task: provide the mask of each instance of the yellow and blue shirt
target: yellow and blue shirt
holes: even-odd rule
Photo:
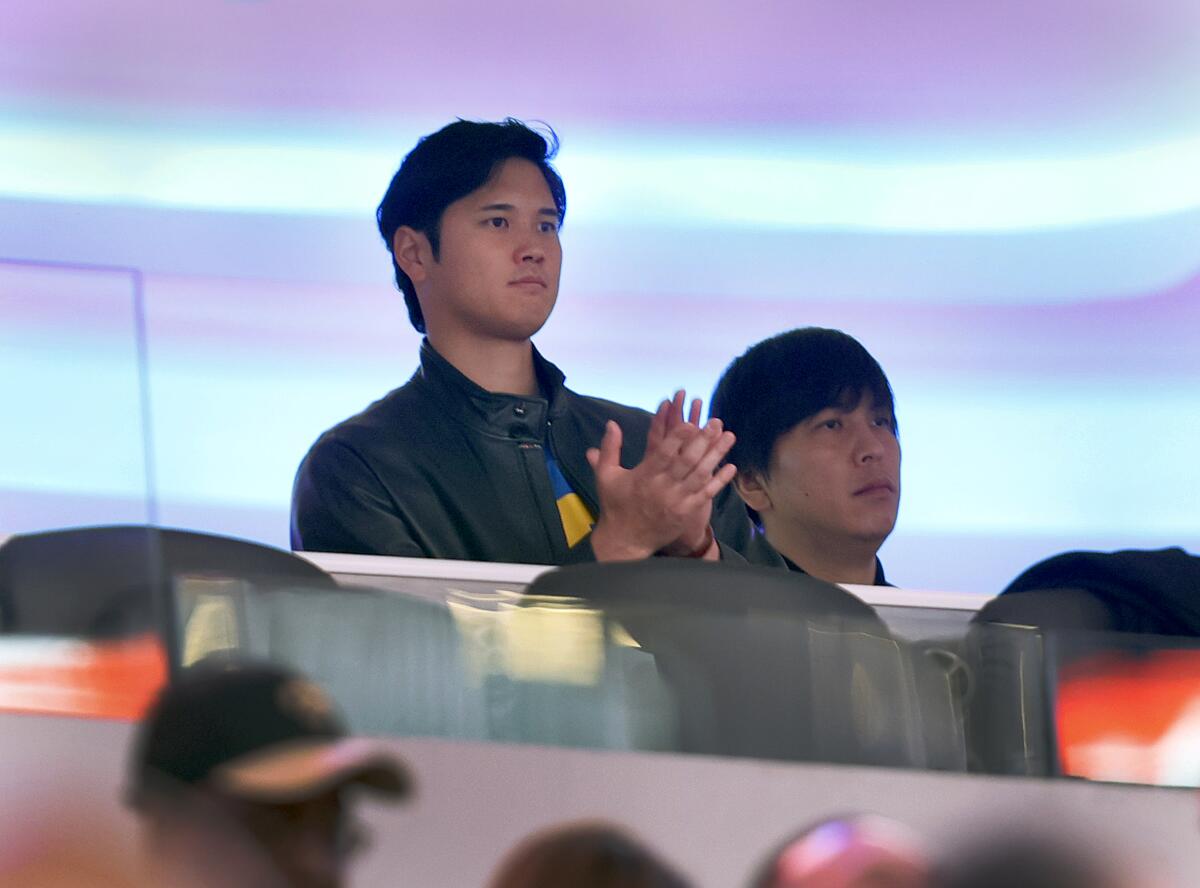
[[[560,468],[548,446],[545,450],[547,466],[564,532],[569,547],[573,547],[590,532],[595,523],[595,517],[579,495],[573,490]]]

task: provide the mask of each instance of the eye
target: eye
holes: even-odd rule
[[[543,221],[539,223],[539,231],[542,233],[556,233],[558,230],[558,223],[550,221]]]
[[[820,424],[820,428],[834,430],[842,428],[842,423],[840,419],[832,418],[824,421]]]
[[[894,428],[894,421],[891,416],[886,415],[882,415],[875,418],[874,423],[877,427],[882,427],[890,429]]]
[[[485,222],[485,224],[495,229],[503,229],[508,227],[508,222],[507,218],[500,216],[488,218]]]

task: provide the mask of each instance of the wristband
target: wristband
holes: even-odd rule
[[[714,536],[711,525],[706,527],[706,533],[704,542],[700,547],[686,556],[692,559],[700,559],[704,557],[712,546],[714,542]]]

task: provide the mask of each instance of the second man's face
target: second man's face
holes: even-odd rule
[[[543,174],[533,162],[512,157],[501,164],[487,184],[445,208],[440,225],[440,248],[438,260],[430,266],[426,285],[422,292],[422,308],[432,329],[483,339],[524,340],[536,333],[546,321],[557,299],[562,255],[558,234],[559,214]]]
[[[771,501],[771,514],[763,520],[820,545],[851,541],[881,545],[896,524],[900,492],[900,446],[894,431],[894,419],[889,410],[877,408],[871,395],[866,395],[853,411],[828,407],[797,425],[777,440],[771,456],[770,477],[763,482]]]

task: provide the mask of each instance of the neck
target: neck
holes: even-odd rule
[[[428,337],[430,343],[439,354],[470,380],[489,392],[534,396],[540,394],[533,363],[532,346],[530,340],[518,341],[491,340],[481,341],[452,336],[439,335],[429,332]]]
[[[772,533],[770,528],[766,528],[766,538],[774,548],[810,575],[827,582],[866,585],[873,585],[876,577],[876,556],[878,545],[856,541],[849,542],[841,541],[837,544],[780,533]]]

